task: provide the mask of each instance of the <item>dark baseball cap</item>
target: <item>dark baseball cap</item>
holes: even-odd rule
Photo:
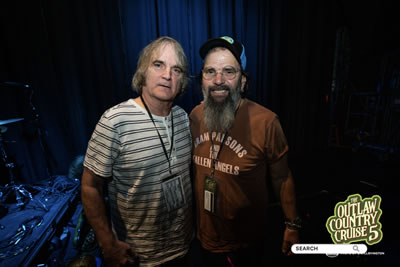
[[[228,36],[222,36],[224,37],[210,39],[205,42],[200,48],[200,55],[203,60],[204,60],[208,52],[212,49],[216,47],[224,47],[230,50],[237,60],[242,67],[243,71],[245,69],[247,61],[245,53],[245,49],[243,45],[239,42]]]

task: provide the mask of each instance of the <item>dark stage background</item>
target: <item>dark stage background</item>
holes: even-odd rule
[[[133,96],[130,84],[140,49],[161,35],[170,35],[181,43],[187,54],[192,81],[186,93],[176,102],[188,112],[202,100],[197,77],[202,64],[198,51],[201,44],[209,38],[228,35],[245,44],[251,81],[248,97],[279,114],[290,148],[290,164],[296,179],[300,202],[307,206],[319,197],[333,196],[334,202],[343,201],[350,193],[381,194],[386,207],[384,215],[394,211],[395,192],[393,186],[395,179],[399,178],[400,116],[400,47],[398,39],[400,28],[398,17],[397,1],[309,0],[219,0],[215,1],[177,0],[122,0],[118,1],[96,0],[39,0],[33,1],[8,0],[0,2],[0,121],[15,118],[25,119],[5,125],[7,131],[2,134],[6,151],[16,164],[17,181],[24,183],[34,183],[58,174],[66,174],[73,158],[85,153],[88,140],[101,114],[108,108]],[[1,166],[1,185],[10,182],[5,168]],[[318,214],[325,208],[311,205]],[[327,218],[334,210],[327,210]],[[391,234],[386,227],[387,237]]]

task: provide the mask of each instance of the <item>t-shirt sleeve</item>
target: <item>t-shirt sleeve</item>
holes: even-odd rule
[[[121,145],[118,132],[110,120],[104,114],[100,119],[96,126],[94,131],[89,141],[84,163],[84,166],[91,170],[97,175],[104,177],[108,177],[112,176],[112,168],[114,161],[118,156],[120,149]]]
[[[287,153],[288,149],[288,143],[280,123],[279,118],[275,115],[273,119],[267,125],[266,134],[265,150],[266,152],[268,165],[276,162]]]

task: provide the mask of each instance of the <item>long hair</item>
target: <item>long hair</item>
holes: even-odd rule
[[[181,86],[180,91],[177,95],[182,95],[184,92],[189,82],[188,69],[188,65],[186,56],[182,47],[179,42],[172,38],[167,36],[163,36],[156,39],[149,44],[141,51],[137,64],[137,69],[132,79],[132,87],[134,91],[141,95],[143,86],[145,85],[146,75],[147,70],[150,65],[156,51],[161,47],[167,44],[171,44],[174,48],[177,54],[179,67],[182,69]]]

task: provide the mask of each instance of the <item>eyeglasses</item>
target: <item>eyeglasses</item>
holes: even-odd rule
[[[225,67],[227,68],[222,68],[224,69],[220,72],[218,72],[213,68],[208,68],[202,69],[202,75],[204,79],[209,80],[214,79],[218,73],[222,73],[221,74],[225,79],[230,80],[234,79],[239,71],[231,67]]]

